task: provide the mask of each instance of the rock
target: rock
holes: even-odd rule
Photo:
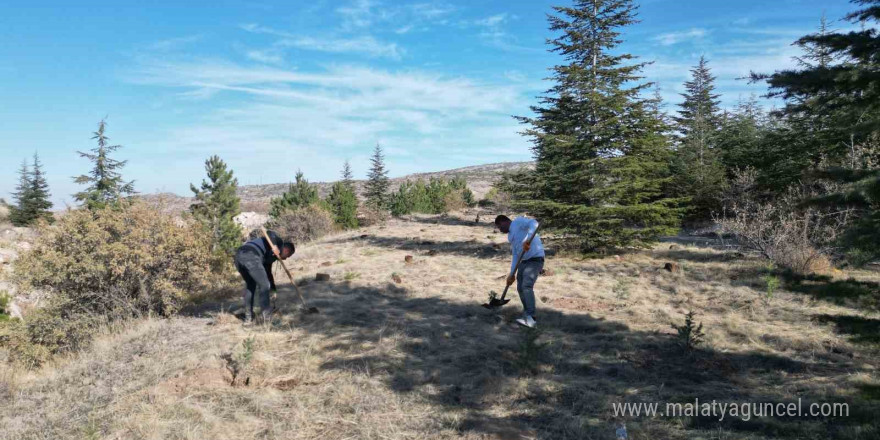
[[[331,262],[327,261],[322,263],[321,262],[321,266],[328,267],[326,266],[331,266],[332,264]]]
[[[425,232],[428,230],[424,229],[420,229],[420,232]]]
[[[434,249],[430,249],[426,254],[428,256],[432,256],[437,255],[438,251]]]
[[[680,246],[676,244],[673,244],[669,246],[669,250],[679,250],[680,248]]]
[[[315,279],[317,281],[329,281],[330,279],[330,275],[326,273],[317,273]]]
[[[614,255],[614,259],[617,261],[621,261],[621,257],[618,255]]]
[[[410,264],[411,264],[415,261],[414,260],[412,255],[406,255],[405,258],[405,263]]]
[[[402,279],[399,275],[395,274],[392,274],[392,279],[394,282],[399,284],[402,283]]]
[[[360,235],[360,237],[361,239],[365,239],[369,237],[369,235],[367,234],[362,234],[364,235]]]
[[[552,276],[556,273],[553,270],[548,268],[545,268],[541,270],[540,275],[543,276]]]
[[[664,264],[664,269],[670,272],[675,273],[680,272],[680,266],[676,263],[672,262],[668,262]]]
[[[268,215],[255,212],[242,212],[242,213],[234,217],[234,221],[238,224],[245,230],[257,229],[265,224],[269,219]]]

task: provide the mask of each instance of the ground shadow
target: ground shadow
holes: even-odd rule
[[[658,250],[653,253],[658,259],[668,259],[674,261],[684,260],[699,263],[726,262],[741,260],[747,258],[744,254],[737,252],[711,253],[703,252],[697,252],[685,249],[673,249],[666,250]]]
[[[456,428],[462,433],[501,435],[512,432],[542,439],[611,438],[616,419],[611,406],[616,403],[712,401],[765,402],[783,401],[794,396],[780,391],[790,378],[844,368],[853,373],[863,368],[853,364],[841,365],[822,357],[798,359],[764,353],[724,353],[705,348],[688,353],[671,333],[635,331],[621,323],[605,321],[589,314],[539,310],[540,335],[530,342],[529,333],[511,323],[521,310],[513,303],[494,312],[482,308],[477,304],[414,296],[406,289],[392,283],[379,288],[342,282],[309,283],[302,288],[311,305],[322,310],[318,315],[299,314],[297,298],[289,286],[280,286],[279,305],[285,323],[329,339],[324,351],[347,354],[343,356],[326,354],[322,369],[351,371],[383,380],[389,389],[399,393],[413,393],[437,407],[437,418],[445,412],[459,414]],[[844,428],[877,433],[878,425],[872,412],[876,407],[862,407],[848,418],[832,420],[767,418],[748,422],[695,417],[640,424],[646,420],[629,417],[631,437],[670,438],[725,431],[736,437],[755,431],[773,437],[801,437],[821,434],[822,438],[846,438]],[[817,399],[821,392],[802,387],[794,398]],[[393,341],[394,349],[367,349],[383,341]],[[505,405],[506,416],[499,416],[497,405]]]
[[[813,316],[815,320],[821,323],[830,323],[835,324],[837,332],[849,335],[853,342],[877,344],[880,343],[880,319],[873,319],[850,315],[832,315],[825,314]]]
[[[477,213],[473,213],[467,218],[463,218],[455,216],[443,215],[428,217],[415,216],[405,219],[405,221],[430,225],[461,226],[485,228],[488,232],[492,232],[495,228],[493,222],[495,216],[484,213],[479,214],[479,222],[476,221],[477,217]]]
[[[859,281],[851,278],[846,280],[835,280],[828,276],[820,275],[811,275],[805,276],[788,272],[781,274],[786,282],[786,289],[795,292],[806,294],[818,299],[845,306],[853,306],[876,310],[880,310],[880,283],[873,282]]]
[[[363,242],[373,246],[416,253],[426,253],[430,255],[451,255],[472,257],[484,259],[498,258],[506,255],[507,244],[493,244],[481,243],[475,239],[458,241],[439,241],[407,237],[395,237],[367,235],[329,240],[328,243],[337,244],[349,242]]]

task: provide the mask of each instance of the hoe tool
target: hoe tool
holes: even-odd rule
[[[261,230],[263,235],[270,247],[273,253],[276,257],[283,268],[300,299],[303,307],[303,312],[307,314],[312,314],[319,313],[319,310],[315,307],[308,307],[301,292],[296,283],[290,271],[285,264],[281,257],[279,250],[271,240],[265,228],[261,226]],[[275,302],[275,294],[273,294],[273,303]],[[273,309],[275,308],[273,304]]]
[[[511,285],[506,285],[500,298],[497,297],[497,293],[494,291],[490,291],[490,295],[489,302],[481,305],[488,309],[493,309],[501,307],[508,303],[511,299],[506,299],[506,295],[510,286]],[[515,275],[517,272],[523,257],[526,252],[523,250],[519,256],[513,272]],[[530,245],[538,231],[539,225],[527,240]]]

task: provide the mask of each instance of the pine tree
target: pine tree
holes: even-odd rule
[[[848,15],[847,19],[861,25],[861,30],[845,33],[829,31],[823,22],[818,32],[801,38],[795,43],[808,51],[797,67],[767,75],[752,74],[754,80],[767,80],[770,87],[769,96],[786,99],[786,104],[781,112],[803,141],[798,144],[799,150],[790,147],[786,153],[807,157],[816,174],[843,185],[843,189],[840,193],[815,202],[856,209],[857,217],[843,244],[851,251],[863,254],[859,259],[869,261],[880,256],[880,172],[877,167],[880,153],[880,78],[877,74],[880,69],[880,32],[876,29],[880,18],[880,0],[853,0],[853,3],[864,7]]]
[[[9,220],[16,226],[26,226],[30,223],[28,215],[28,200],[30,199],[31,183],[30,178],[31,174],[26,160],[23,160],[19,172],[19,182],[12,196],[13,204],[10,208]]]
[[[240,214],[240,200],[236,192],[238,183],[231,170],[227,170],[227,165],[215,154],[205,161],[205,168],[207,175],[207,180],[203,180],[200,188],[190,185],[196,201],[190,206],[190,210],[195,218],[205,226],[213,238],[213,251],[231,254],[239,246],[242,236],[241,227],[234,221],[234,217]]]
[[[343,166],[342,175],[342,182],[353,191],[355,190],[353,175],[349,160],[346,159]]]
[[[673,181],[676,195],[690,199],[690,208],[689,217],[694,220],[707,220],[711,218],[711,213],[720,207],[720,195],[725,186],[725,173],[716,144],[720,127],[719,95],[713,93],[715,77],[711,75],[707,60],[701,56],[698,65],[691,70],[692,78],[685,83],[686,92],[680,95],[685,99],[679,106],[678,116],[673,118],[679,134],[676,151],[673,159],[672,168],[675,177]]]
[[[371,166],[365,186],[365,192],[366,202],[369,207],[376,210],[383,210],[388,209],[389,201],[389,190],[390,182],[385,167],[382,147],[377,143],[371,158]]]
[[[91,150],[91,153],[78,152],[80,156],[84,157],[93,162],[93,167],[89,174],[79,176],[74,178],[74,183],[88,185],[85,190],[74,194],[75,200],[83,203],[90,210],[101,209],[109,205],[115,205],[121,201],[123,197],[134,194],[134,181],[125,182],[118,170],[124,167],[127,161],[118,161],[111,158],[109,154],[123,147],[119,145],[107,145],[109,138],[105,136],[106,122],[102,119],[92,139],[97,140],[98,146]]]
[[[769,74],[752,74],[752,80],[766,80],[770,87],[769,97],[785,99],[785,107],[780,111],[796,136],[790,144],[788,154],[800,156],[811,170],[830,166],[856,169],[864,165],[863,160],[866,156],[877,156],[880,151],[876,132],[880,131],[880,80],[876,75],[880,62],[876,54],[880,48],[880,33],[869,21],[880,22],[880,0],[854,0],[853,3],[868,6],[847,16],[853,23],[862,23],[862,30],[845,33],[831,31],[823,17],[818,32],[803,37],[794,43],[806,53],[798,61],[798,67]]]
[[[269,213],[272,218],[277,218],[286,211],[308,206],[319,201],[317,189],[306,180],[303,173],[298,170],[295,176],[295,182],[290,184],[287,191],[278,198],[273,198],[270,202],[270,211]]]
[[[336,224],[343,229],[353,229],[358,227],[357,213],[358,201],[353,189],[343,181],[335,182],[327,199]]]
[[[616,50],[621,41],[619,29],[635,22],[635,7],[631,0],[578,0],[573,7],[553,7],[559,15],[550,17],[550,29],[560,35],[549,41],[553,51],[562,55],[567,63],[553,67],[555,84],[532,110],[538,116],[517,118],[531,127],[524,132],[532,138],[536,167],[534,172],[524,175],[508,190],[520,199],[520,204],[550,227],[577,240],[584,250],[649,243],[659,235],[675,232],[681,213],[674,206],[677,201],[663,198],[663,189],[669,182],[669,142],[665,135],[668,130],[655,103],[640,96],[650,83],[640,83],[640,73],[645,63],[634,63],[635,56]]]

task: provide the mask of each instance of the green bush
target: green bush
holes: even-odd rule
[[[288,190],[279,197],[271,199],[269,215],[274,219],[281,216],[284,212],[303,208],[318,202],[319,200],[317,188],[308,182],[301,171],[297,171],[295,178],[295,183],[289,184]]]
[[[469,206],[467,202],[467,194],[470,193],[470,200],[473,201],[473,196],[466,187],[465,179],[457,178],[448,181],[440,178],[431,178],[427,183],[421,179],[414,182],[403,182],[398,190],[391,195],[391,213],[395,216],[399,216],[414,213],[438,214],[460,209]]]
[[[68,306],[82,313],[102,315],[121,313],[132,316],[147,313],[172,314],[190,300],[210,290],[215,281],[216,254],[211,253],[211,239],[197,223],[175,218],[141,201],[115,208],[91,211],[83,209],[68,212],[53,226],[42,226],[33,249],[21,255],[14,265],[14,277],[25,289],[38,288],[51,290],[57,298],[70,302]]]
[[[340,228],[347,229],[353,229],[358,227],[357,210],[358,212],[358,201],[355,193],[351,186],[347,185],[343,182],[336,182],[333,186],[331,192],[326,200],[334,217],[334,221]]]
[[[8,361],[28,369],[37,368],[49,360],[55,355],[79,350],[87,346],[91,341],[95,330],[108,320],[96,315],[76,314],[69,301],[62,299],[53,299],[49,305],[29,313],[26,320],[12,319],[0,323],[0,345],[8,351]]]

